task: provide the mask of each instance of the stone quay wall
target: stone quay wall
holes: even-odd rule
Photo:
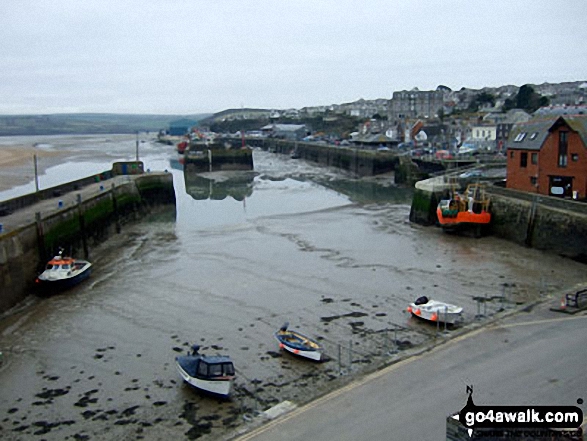
[[[108,188],[102,186],[91,194],[88,188],[82,189],[78,194],[78,203],[66,205],[49,213],[35,212],[35,206],[29,206],[26,213],[29,218],[18,226],[0,234],[0,312],[3,312],[22,301],[29,294],[35,292],[35,279],[50,257],[61,247],[75,256],[89,258],[91,249],[112,235],[121,232],[122,225],[134,220],[138,220],[157,207],[164,205],[175,211],[175,195],[172,175],[168,173],[152,173],[140,175],[120,177],[127,180],[112,185]]]
[[[489,230],[491,234],[522,245],[567,257],[587,264],[587,204],[571,200],[522,192],[494,186],[488,186],[487,191],[491,200],[492,221]],[[437,224],[436,206],[446,190],[439,186],[417,186],[414,192],[409,221],[423,225],[433,225]]]
[[[398,158],[394,153],[386,151],[364,150],[346,147],[294,141],[275,139],[268,138],[268,139],[251,140],[247,139],[247,145],[257,146],[275,153],[290,155],[294,154],[298,158],[318,163],[322,165],[338,168],[349,172],[357,176],[372,176],[389,172],[394,171],[399,162]]]

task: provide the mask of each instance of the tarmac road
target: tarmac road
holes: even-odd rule
[[[352,440],[446,440],[446,417],[464,407],[467,398],[466,385],[473,385],[475,405],[576,405],[579,398],[587,402],[587,349],[587,313],[571,316],[549,311],[545,303],[530,313],[522,313],[504,320],[498,324],[455,339],[427,354],[400,362],[296,410],[241,437],[238,441],[293,440],[337,441]],[[581,404],[583,414],[587,413],[586,404]]]

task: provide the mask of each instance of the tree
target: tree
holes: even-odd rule
[[[511,99],[507,99],[504,104],[504,110],[509,110],[513,108],[523,109],[531,114],[539,108],[549,104],[549,99],[537,93],[531,85],[522,85],[520,88],[516,96]]]

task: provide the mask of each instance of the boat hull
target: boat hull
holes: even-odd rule
[[[195,388],[211,394],[227,397],[231,394],[234,378],[207,380],[194,377],[190,375],[184,370],[180,364],[176,362],[177,369],[184,381]]]
[[[36,281],[41,292],[45,294],[50,294],[64,291],[75,286],[90,277],[92,271],[91,264],[87,264],[83,269],[76,274],[69,277],[57,279],[47,279],[39,277]]]
[[[285,335],[279,332],[275,334],[275,338],[278,340],[280,348],[297,356],[317,361],[323,361],[323,349],[318,343],[301,334],[288,331]],[[292,343],[291,341],[292,335],[298,342]],[[303,344],[304,341],[308,342],[307,344]]]
[[[437,216],[440,226],[444,228],[454,228],[459,226],[472,225],[489,225],[491,221],[491,214],[487,212],[483,211],[481,213],[477,213],[466,211],[461,211],[452,216],[445,216],[439,207],[437,210]]]
[[[418,304],[412,303],[408,308],[408,310],[414,317],[434,323],[439,322],[454,325],[462,320],[462,308],[452,305],[446,304],[439,302],[433,302],[430,304]]]

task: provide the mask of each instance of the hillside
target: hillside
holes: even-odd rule
[[[167,129],[172,121],[186,118],[198,121],[206,118],[210,114],[182,115],[151,115],[129,114],[53,114],[51,115],[0,115],[0,136],[29,135],[87,134],[102,134],[146,132],[156,132]]]

